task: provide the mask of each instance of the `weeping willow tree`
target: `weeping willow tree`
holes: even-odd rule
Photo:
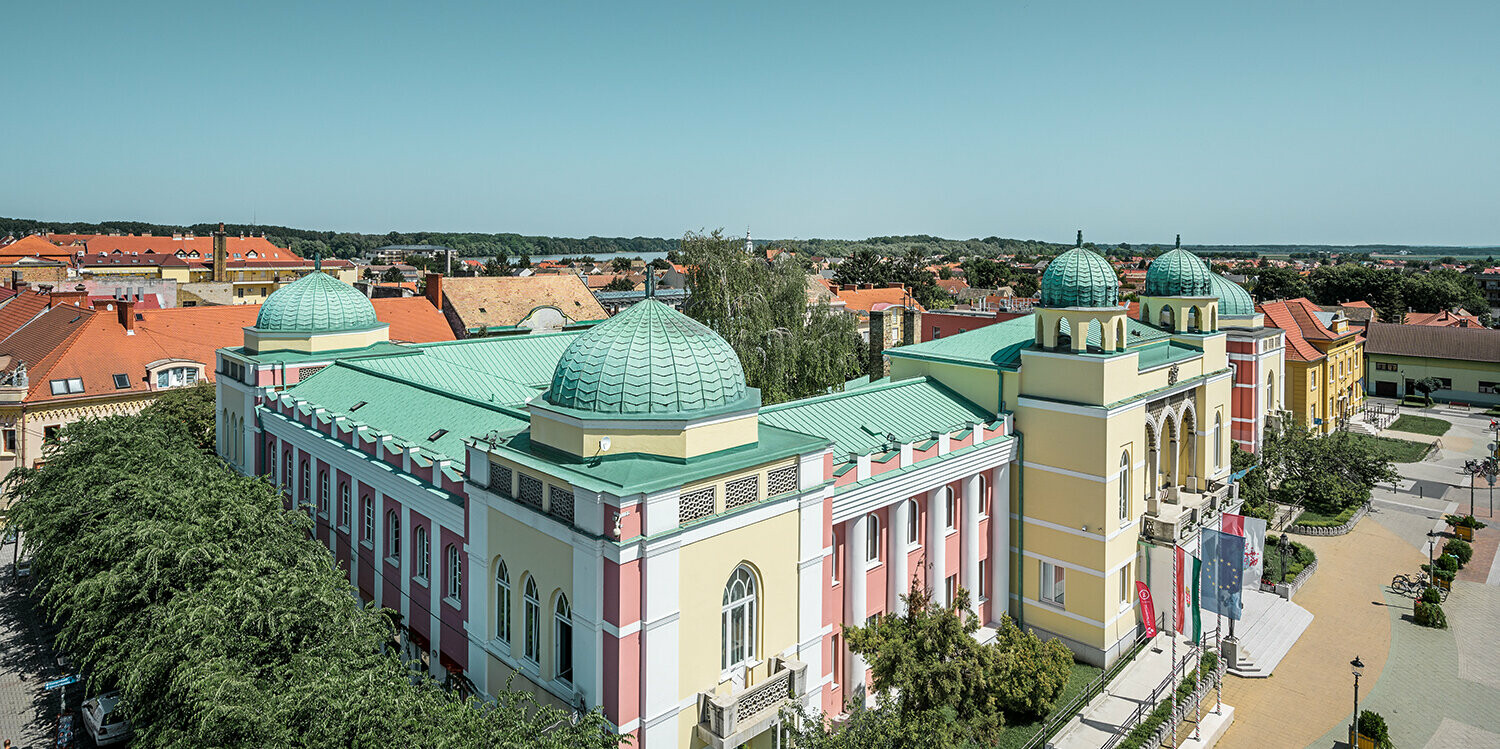
[[[760,388],[764,404],[770,404],[827,392],[860,373],[863,347],[852,316],[832,309],[825,303],[809,306],[807,292],[810,280],[802,264],[791,257],[769,264],[762,256],[745,253],[742,240],[724,237],[719,230],[710,234],[688,233],[681,242],[681,261],[689,267],[688,284],[690,295],[683,311],[727,339],[742,362],[748,386]]]

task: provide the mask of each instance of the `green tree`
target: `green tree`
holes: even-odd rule
[[[1442,381],[1435,377],[1425,377],[1413,381],[1413,388],[1424,397],[1426,403],[1429,407],[1433,405],[1432,393],[1438,390],[1442,389]]]
[[[370,267],[366,266],[362,272],[361,276],[364,280],[373,281],[378,279],[378,274]]]
[[[1313,297],[1312,288],[1296,269],[1288,267],[1263,268],[1257,276],[1253,290],[1257,298],[1264,301],[1305,297]]]
[[[1255,455],[1237,444],[1231,452],[1231,471],[1236,474],[1248,470],[1239,481],[1239,495],[1244,502],[1242,513],[1248,516],[1271,520],[1275,509],[1270,503],[1269,489],[1266,483],[1266,472],[1259,464]]]
[[[166,390],[143,410],[145,414],[162,418],[180,425],[198,447],[209,454],[216,450],[215,386],[201,379],[194,387]]]
[[[682,239],[682,263],[690,268],[688,279],[689,296],[683,311],[724,337],[735,350],[743,365],[748,385],[759,388],[764,402],[769,404],[840,389],[845,381],[860,373],[863,348],[852,316],[824,305],[809,306],[807,299],[807,277],[799,262],[767,264],[743,253],[740,240],[726,238],[717,230],[709,235],[689,233]]]
[[[484,264],[483,273],[486,276],[503,276],[509,274],[509,268],[503,259],[496,257],[492,257]]]
[[[393,265],[382,272],[380,277],[382,282],[389,283],[399,283],[405,281],[405,277],[402,271],[397,267]]]
[[[629,271],[631,268],[631,259],[624,257],[614,257],[611,262],[611,267],[614,272],[620,273]]]
[[[889,266],[873,249],[861,248],[845,258],[835,269],[835,282],[841,285],[850,284],[872,284],[882,287],[889,279]]]
[[[635,284],[629,280],[626,276],[620,275],[610,280],[603,288],[604,291],[631,291],[635,289]]]
[[[1262,451],[1262,465],[1265,469],[1270,499],[1276,503],[1302,506],[1319,514],[1334,515],[1349,507],[1368,500],[1374,485],[1395,481],[1398,477],[1390,460],[1377,454],[1363,441],[1342,430],[1321,437],[1305,427],[1282,419],[1266,430]]]

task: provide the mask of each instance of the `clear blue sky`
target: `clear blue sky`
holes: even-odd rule
[[[562,235],[677,236],[690,229],[721,227],[762,237],[847,237],[915,233],[960,237],[1005,236],[1070,241],[1076,227],[1098,242],[1244,242],[1500,244],[1500,2],[1389,2],[1181,3],[695,2],[253,3],[13,3],[6,9],[0,215],[64,220],[135,219],[177,223],[221,220],[358,231],[463,230]]]

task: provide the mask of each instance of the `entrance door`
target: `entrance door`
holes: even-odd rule
[[[1393,398],[1397,396],[1397,384],[1393,381],[1377,381],[1375,384],[1375,395],[1382,397],[1389,397]]]

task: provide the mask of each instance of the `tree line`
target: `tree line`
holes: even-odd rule
[[[1262,268],[1252,271],[1255,275],[1251,291],[1261,300],[1286,299],[1305,297],[1319,304],[1333,305],[1353,301],[1365,301],[1375,309],[1382,322],[1401,323],[1407,310],[1427,313],[1463,308],[1490,324],[1489,304],[1474,275],[1449,269],[1415,272],[1366,266],[1355,263],[1317,266],[1305,277],[1296,268],[1282,267]]]
[[[8,479],[12,521],[24,528],[40,613],[59,628],[55,643],[81,667],[91,692],[117,687],[136,732],[135,745],[145,747],[371,747],[378,746],[591,748],[617,747],[620,743],[598,710],[577,716],[539,703],[529,693],[501,690],[494,702],[462,701],[398,659],[392,612],[359,603],[327,548],[310,538],[311,521],[305,513],[285,510],[279,492],[262,478],[239,475],[213,455],[213,388],[205,385],[165,394],[139,415],[80,421],[65,427],[40,469],[17,468]]]

